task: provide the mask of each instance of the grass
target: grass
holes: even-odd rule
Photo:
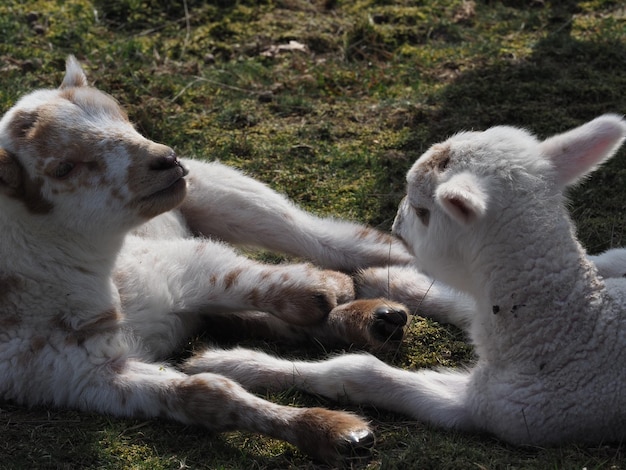
[[[496,124],[524,125],[543,137],[560,132],[605,112],[626,113],[626,11],[621,1],[361,0],[170,1],[144,0],[5,0],[0,6],[0,110],[7,110],[18,97],[36,87],[55,87],[61,82],[64,58],[72,52],[83,62],[92,83],[114,95],[127,109],[142,133],[176,148],[179,153],[209,160],[219,159],[258,177],[311,211],[344,217],[388,229],[403,191],[405,171],[427,147],[461,129],[479,129]],[[229,469],[314,468],[314,464],[289,445],[248,433],[207,434],[204,430],[161,421],[122,420],[64,410],[28,409],[0,402],[0,468],[196,468]],[[449,433],[372,408],[360,409],[293,392],[268,397],[280,403],[350,408],[371,418],[379,438],[371,460],[362,468],[513,469],[625,469],[624,446],[611,444],[590,447],[516,448],[484,436]],[[625,242],[626,156],[624,151],[571,193],[572,214],[584,244],[594,253]],[[412,322],[407,342],[389,361],[406,368],[460,364],[472,356],[458,331],[418,318]],[[305,46],[306,51],[279,49],[292,41]],[[321,351],[288,351],[292,354],[320,357]],[[275,350],[277,345],[253,344]]]

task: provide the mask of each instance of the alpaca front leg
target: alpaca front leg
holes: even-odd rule
[[[166,317],[173,312],[179,314],[211,314],[235,311],[258,310],[268,312],[289,323],[301,325],[313,324],[324,319],[333,308],[354,298],[353,282],[349,276],[334,271],[322,270],[308,264],[269,265],[256,262],[238,254],[230,247],[224,244],[201,239],[169,240],[148,240],[129,237],[116,270],[116,279],[125,311],[129,313],[129,322],[138,316],[133,312],[150,312],[153,319]]]
[[[246,176],[234,169],[218,163],[208,163],[186,159],[185,164],[190,170],[188,178],[188,194],[180,210],[193,232],[210,237],[215,237],[233,244],[258,247],[307,259],[324,268],[352,272],[362,267],[410,263],[413,258],[397,239],[380,231],[357,224],[336,219],[317,217],[302,210],[284,197],[260,182]]]
[[[202,426],[212,431],[224,431],[239,430],[260,433],[289,442],[314,458],[329,463],[336,463],[345,458],[364,456],[373,443],[373,435],[368,425],[354,414],[318,408],[293,408],[272,403],[249,393],[238,384],[223,376],[212,374],[202,374],[188,376],[166,367],[138,362],[127,362],[119,374],[112,372],[108,375],[94,378],[79,396],[75,405],[89,411],[96,410],[118,416],[135,416],[167,418],[187,424]]]
[[[415,419],[447,428],[466,431],[475,430],[472,413],[465,400],[471,383],[470,372],[446,370],[438,371],[431,370],[407,371],[392,367],[369,355],[349,354],[318,362],[292,361],[277,358],[261,352],[239,348],[226,351],[209,349],[198,356],[208,370],[231,378],[250,390],[284,390],[292,387],[335,400],[346,401],[356,404],[371,405],[410,416]],[[191,358],[184,367],[192,371],[198,358]]]

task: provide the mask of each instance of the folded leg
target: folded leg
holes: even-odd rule
[[[330,218],[317,217],[300,209],[284,197],[258,181],[248,177],[234,169],[218,163],[208,163],[186,159],[184,163],[189,169],[188,184],[188,194],[181,208],[188,225],[195,233],[217,238],[236,245],[254,246],[303,258],[325,268],[351,272],[363,267],[393,264],[408,264],[412,258],[402,244],[392,236],[358,224]]]
[[[225,244],[198,238],[175,240],[148,240],[129,237],[116,266],[115,277],[126,318],[126,325],[142,338],[142,342],[152,359],[164,357],[184,339],[197,330],[200,316],[250,310],[267,312],[290,324],[309,325],[321,322],[333,308],[354,298],[353,283],[349,276],[333,271],[320,270],[309,264],[266,265],[241,256]]]

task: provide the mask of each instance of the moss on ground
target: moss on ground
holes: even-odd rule
[[[66,55],[73,52],[84,64],[91,82],[115,96],[127,109],[142,133],[176,148],[180,154],[227,162],[267,182],[313,212],[351,218],[388,230],[404,187],[404,174],[417,156],[433,143],[463,129],[479,129],[496,124],[524,125],[541,136],[560,132],[605,112],[626,113],[626,14],[622,2],[606,0],[581,1],[363,0],[175,0],[168,3],[154,0],[5,0],[0,6],[0,110],[7,110],[19,96],[36,87],[58,86]],[[42,409],[28,410],[2,402],[0,414],[3,437],[0,443],[0,468],[315,468],[311,462],[289,445],[243,432],[209,436],[204,430],[158,421],[115,420],[93,415]],[[431,428],[396,415],[369,408],[358,409],[293,392],[269,397],[286,404],[346,407],[370,417],[379,437],[372,460],[362,468],[490,468],[626,468],[621,445],[551,449],[523,449],[507,446],[487,436],[458,435]],[[581,238],[592,252],[623,244],[625,228],[626,155],[624,151],[571,193],[571,208]],[[472,352],[457,330],[415,317],[405,345],[385,359],[406,368],[458,365],[471,360]],[[324,351],[287,350],[277,345],[253,344],[300,356],[321,357]]]

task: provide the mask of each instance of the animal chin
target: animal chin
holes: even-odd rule
[[[173,196],[175,193],[183,191],[183,193],[186,189],[186,182],[183,175],[177,179],[172,182],[167,186],[141,199],[146,200],[150,200],[164,196]]]
[[[142,217],[148,219],[167,211],[175,208],[182,203],[186,194],[186,180],[181,176],[166,187],[140,199],[139,202],[139,212]]]
[[[401,235],[395,232],[394,233],[394,234],[399,241],[401,242],[410,254],[415,255],[415,253],[411,244],[406,241]]]

